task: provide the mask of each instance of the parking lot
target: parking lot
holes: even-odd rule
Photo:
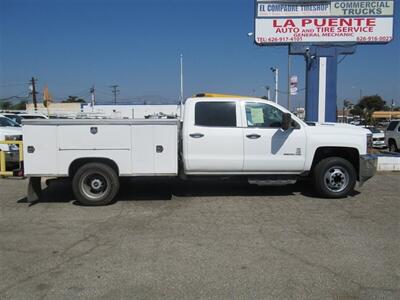
[[[25,201],[26,180],[0,179],[1,218],[0,223],[0,299],[65,299],[88,298],[113,299],[192,299],[196,298],[221,299],[400,299],[400,174],[380,173],[348,199],[332,200],[314,198],[306,182],[290,187],[258,187],[235,181],[213,181],[179,182],[174,180],[134,181],[124,183],[117,203],[104,207],[84,207],[75,204],[68,181],[51,181],[42,201],[31,205]]]

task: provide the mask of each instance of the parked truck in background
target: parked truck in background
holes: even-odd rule
[[[10,167],[16,169],[19,165],[19,147],[14,144],[8,144],[14,141],[22,141],[22,129],[20,125],[8,118],[1,114],[0,115],[0,176],[4,172],[3,168]],[[4,162],[1,161],[3,156]]]
[[[216,177],[237,176],[246,177],[250,183],[261,185],[282,185],[296,182],[300,178],[310,178],[317,192],[321,197],[333,198],[346,197],[353,189],[358,180],[361,185],[375,174],[377,161],[375,156],[368,154],[368,148],[372,146],[371,133],[366,129],[344,124],[307,124],[281,106],[263,99],[244,97],[210,97],[204,94],[186,100],[182,120],[67,120],[23,120],[25,176],[30,178],[28,198],[35,199],[39,196],[40,177],[71,177],[74,194],[78,201],[86,205],[104,205],[113,201],[118,192],[120,177],[178,176],[187,179],[203,176]]]
[[[385,136],[386,144],[388,145],[389,151],[394,152],[398,152],[400,149],[400,120],[392,120],[389,124],[387,128],[386,127]]]

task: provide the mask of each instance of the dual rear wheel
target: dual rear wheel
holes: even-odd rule
[[[108,165],[101,163],[87,163],[78,169],[73,178],[72,183],[73,191],[77,199],[81,204],[95,206],[106,205],[112,202],[118,193],[119,187],[119,179],[116,171]]]

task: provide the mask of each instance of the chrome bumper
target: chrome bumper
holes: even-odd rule
[[[359,164],[359,185],[360,187],[368,180],[376,174],[377,169],[378,159],[376,155],[371,154],[367,154],[365,155],[360,155]]]

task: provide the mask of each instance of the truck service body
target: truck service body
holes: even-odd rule
[[[236,97],[215,98],[205,96],[186,99],[182,119],[143,119],[31,120],[23,121],[24,155],[24,172],[30,179],[28,198],[33,201],[39,197],[40,177],[71,177],[75,195],[81,203],[89,205],[102,205],[110,203],[118,192],[119,184],[118,177],[157,176],[179,176],[183,178],[199,176],[246,176],[251,183],[262,185],[291,184],[301,177],[311,178],[318,193],[322,196],[332,198],[343,197],[352,191],[357,180],[362,184],[375,174],[377,159],[367,153],[371,137],[369,131],[355,126],[342,124],[307,124],[282,107],[270,101],[256,98]]]

